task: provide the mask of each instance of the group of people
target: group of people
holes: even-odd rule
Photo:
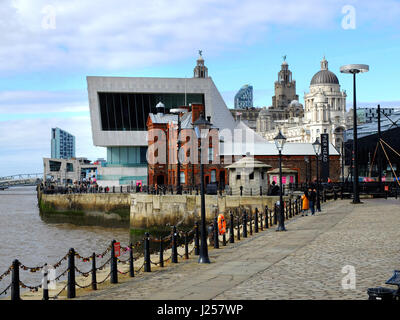
[[[308,210],[310,210],[311,215],[314,215],[315,213],[315,209],[317,198],[317,194],[316,189],[309,188],[307,191],[307,188],[304,192],[304,193],[301,198],[302,200],[302,208],[303,212],[302,216],[307,215],[308,215]]]

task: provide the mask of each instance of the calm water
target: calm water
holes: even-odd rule
[[[119,241],[123,247],[129,243],[129,229],[115,228],[89,227],[76,226],[69,224],[49,224],[42,221],[40,217],[37,202],[35,187],[15,187],[0,192],[0,275],[8,269],[14,259],[18,259],[24,266],[33,267],[45,264],[43,263],[53,264],[57,262],[68,252],[69,248],[73,248],[82,256],[90,256],[93,252],[100,253],[108,247],[112,239]],[[21,281],[27,285],[32,286],[40,284],[41,274],[21,270]],[[0,292],[10,284],[11,274],[0,281]],[[90,262],[77,267],[86,272],[91,268]],[[67,264],[65,260],[58,270],[57,275],[66,269]],[[100,260],[97,265],[101,264]]]

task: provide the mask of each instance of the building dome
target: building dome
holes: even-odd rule
[[[320,93],[319,91],[315,97],[314,102],[315,103],[326,103],[327,101],[327,99],[325,95],[320,91]]]
[[[310,83],[310,85],[323,84],[339,84],[339,81],[336,75],[332,72],[328,70],[321,70],[315,74],[312,79]]]

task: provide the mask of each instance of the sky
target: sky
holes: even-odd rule
[[[0,177],[6,175],[43,172],[43,157],[50,157],[51,127],[59,127],[76,136],[76,155],[94,160],[100,157],[106,158],[106,148],[93,146],[89,113],[86,76],[192,77],[199,50],[202,50],[209,73],[223,97],[228,107],[232,108],[234,95],[243,84],[250,84],[254,87],[254,106],[270,106],[274,86],[284,54],[295,79],[300,102],[308,91],[311,78],[320,68],[320,61],[324,55],[329,63],[329,69],[338,76],[341,88],[348,93],[347,104],[352,105],[352,77],[339,72],[340,66],[351,63],[368,64],[370,71],[357,77],[357,106],[400,106],[398,73],[400,50],[400,0],[369,1],[311,0],[288,0],[284,1],[266,0],[167,0],[118,0],[0,0]]]

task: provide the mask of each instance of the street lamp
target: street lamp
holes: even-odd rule
[[[284,224],[284,212],[283,197],[282,176],[282,153],[283,147],[286,141],[286,139],[282,134],[280,130],[278,134],[274,139],[274,141],[279,153],[279,169],[280,189],[280,198],[279,202],[280,212],[279,224],[277,229],[275,230],[278,231],[286,231]]]
[[[360,203],[359,192],[359,188],[358,183],[359,185],[358,164],[358,153],[357,128],[357,124],[356,101],[356,74],[359,73],[369,72],[369,66],[362,64],[351,64],[340,67],[340,73],[348,73],[353,74],[353,204]]]
[[[186,109],[181,108],[177,108],[175,109],[171,109],[170,112],[174,114],[177,114],[178,118],[178,124],[177,143],[177,194],[182,194],[181,186],[181,182],[180,175],[181,175],[180,168],[181,168],[180,163],[179,154],[181,146],[180,136],[181,128],[181,121],[180,117],[181,113],[183,113],[187,111]]]
[[[204,132],[208,132],[212,125],[210,122],[204,119],[203,114],[200,115],[200,116],[193,124],[197,139],[200,140],[199,150],[200,154],[200,164],[201,194],[201,235],[200,254],[198,262],[201,263],[210,263],[208,252],[206,232],[206,224],[205,205],[205,201],[204,178],[204,165],[202,161],[201,140],[204,137]]]
[[[315,141],[312,145],[315,153],[316,155],[316,171],[317,183],[316,192],[317,190],[316,199],[316,208],[319,213],[321,210],[320,203],[320,199],[319,180],[319,159],[321,148],[321,144],[319,141],[318,136]]]

